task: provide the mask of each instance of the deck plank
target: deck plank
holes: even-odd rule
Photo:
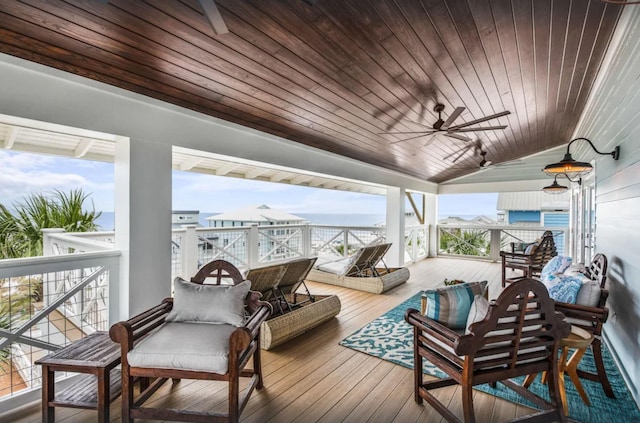
[[[489,280],[490,297],[495,298],[500,292],[500,264],[459,259],[435,258],[410,265],[411,277],[408,282],[382,295],[378,295],[317,283],[308,283],[313,294],[338,294],[342,303],[342,310],[336,318],[270,351],[263,351],[263,367],[265,379],[265,389],[254,392],[242,415],[242,422],[354,422],[439,423],[443,419],[427,404],[415,404],[413,397],[412,370],[340,346],[339,341],[377,317],[396,306],[422,289],[441,286],[445,277],[467,280]],[[149,401],[155,405],[170,406],[174,408],[187,407],[194,409],[223,411],[226,406],[226,384],[215,382],[182,380],[179,384],[166,383]],[[480,392],[474,392],[474,403],[478,421],[499,422],[528,413],[526,408]],[[57,422],[95,422],[95,410],[56,409]],[[459,416],[462,410],[460,391],[456,386],[436,390],[435,395]],[[38,402],[21,414],[13,416],[8,420],[20,423],[35,423],[40,421],[40,403]],[[120,422],[120,398],[111,405],[111,422]]]

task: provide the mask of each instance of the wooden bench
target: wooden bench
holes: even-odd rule
[[[121,371],[115,368],[120,364],[120,346],[111,340],[107,332],[97,332],[70,344],[66,347],[35,362],[35,364],[42,366],[42,422],[51,423],[55,421],[55,407],[65,407],[97,409],[98,413],[98,422],[103,423],[109,422],[109,404],[121,394]],[[55,371],[73,372],[85,374],[77,381],[57,394],[55,392]]]

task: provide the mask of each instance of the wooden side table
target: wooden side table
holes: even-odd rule
[[[577,390],[585,404],[590,406],[590,401],[577,374],[577,368],[580,361],[591,344],[594,338],[592,334],[576,326],[572,326],[570,335],[560,341],[560,346],[562,350],[559,363],[559,374],[558,374],[560,393],[564,414],[568,416],[568,406],[566,397],[564,373],[567,373]],[[524,380],[523,387],[528,388],[535,378],[537,374],[531,374]],[[575,349],[574,353],[568,359],[569,349]],[[543,376],[543,383],[546,382],[546,373]]]
[[[55,406],[80,408],[97,409],[98,413],[98,422],[103,423],[109,422],[109,404],[121,394],[121,371],[116,368],[120,363],[120,345],[112,341],[107,332],[97,332],[70,344],[66,347],[35,362],[42,366],[42,422],[53,423],[55,419]],[[61,371],[87,374],[77,382],[57,394],[55,392],[55,371]]]

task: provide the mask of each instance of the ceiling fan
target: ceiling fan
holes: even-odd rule
[[[461,133],[481,131],[506,129],[507,125],[503,125],[483,127],[479,126],[475,127],[470,126],[507,115],[511,113],[510,111],[505,111],[487,116],[468,122],[456,125],[453,124],[455,121],[465,109],[465,107],[457,107],[449,116],[445,121],[442,117],[442,113],[446,107],[443,104],[439,103],[434,106],[434,112],[438,113],[438,120],[432,124],[432,128],[424,131],[396,132],[385,132],[377,134],[379,135],[401,135],[405,134],[410,135],[415,135],[401,140],[393,141],[390,144],[394,144],[426,136],[440,134],[452,138],[464,141],[471,141],[472,139],[460,134]],[[426,145],[432,140],[429,140]]]

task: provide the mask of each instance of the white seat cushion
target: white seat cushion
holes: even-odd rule
[[[130,366],[148,368],[166,368],[209,372],[220,374],[226,374],[228,369],[229,337],[237,327],[227,324],[217,324],[177,322],[173,323],[166,323],[153,333],[136,345],[127,355]]]
[[[344,275],[348,267],[350,267],[352,262],[352,258],[345,258],[343,259],[326,263],[316,266],[317,269],[323,271],[333,274],[340,275]]]

